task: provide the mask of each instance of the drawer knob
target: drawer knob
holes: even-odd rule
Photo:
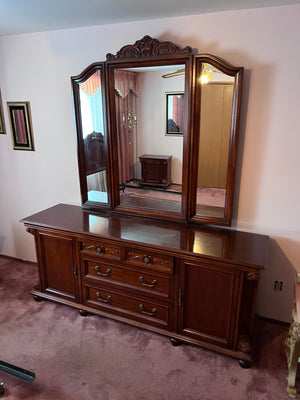
[[[97,299],[101,302],[105,303],[109,303],[112,299],[112,298],[109,294],[106,299],[104,299],[102,298],[100,293],[98,292],[96,292]]]
[[[102,247],[97,247],[96,250],[99,254],[100,253],[105,254],[107,250],[106,250],[104,246],[100,246]]]
[[[150,257],[145,256],[144,259],[143,258],[145,264],[149,264],[150,262]]]
[[[140,275],[139,279],[143,286],[151,288],[155,287],[156,283],[157,285],[157,280],[154,279],[151,284],[145,282],[143,277],[141,276]]]
[[[107,269],[105,273],[101,272],[99,267],[96,265],[94,268],[97,272],[98,275],[105,277],[107,277],[111,275],[111,270],[109,269]]]
[[[145,309],[142,303],[141,305],[140,303],[139,307],[143,314],[147,315],[152,316],[157,312],[157,309],[155,308],[153,308],[151,312],[149,312],[145,311]]]

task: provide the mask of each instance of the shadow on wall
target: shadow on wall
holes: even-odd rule
[[[270,239],[270,243],[265,270],[261,272],[259,284],[256,311],[258,315],[280,321],[290,322],[292,308],[294,300],[294,283],[296,274],[296,270],[283,251],[278,243],[281,240]],[[289,239],[289,244],[295,248],[300,245],[293,243],[295,242]]]

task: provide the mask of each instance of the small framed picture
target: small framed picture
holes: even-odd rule
[[[30,102],[7,102],[8,111],[11,128],[12,134],[13,148],[16,150],[27,150],[34,151],[34,145],[33,141],[32,128],[30,108]]]
[[[3,110],[3,106],[1,94],[1,90],[0,92],[0,134],[4,134],[6,133],[5,128],[4,115]]]

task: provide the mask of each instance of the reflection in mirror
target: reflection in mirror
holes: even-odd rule
[[[173,65],[171,66],[155,66],[151,67],[118,69],[114,71],[116,114],[119,173],[120,205],[126,207],[158,210],[181,213],[182,195],[182,177],[183,139],[182,135],[166,137],[165,132],[165,122],[166,114],[165,97],[167,92],[176,92],[184,93],[185,87],[185,81],[184,74],[174,75],[169,79],[164,79],[163,75],[182,69],[184,70],[185,65]],[[187,128],[181,126],[182,132]]]
[[[108,203],[107,192],[106,167],[104,128],[104,123],[102,97],[100,69],[98,70],[86,80],[79,84],[81,121],[84,145],[85,165],[87,188],[87,196],[89,201]]]
[[[232,111],[233,103],[233,93],[235,81],[234,77],[227,75],[215,67],[207,63],[203,63],[200,79],[201,89],[200,132],[198,166],[197,193],[196,206],[196,215],[201,216],[219,217],[224,218],[227,178],[229,150],[231,130]]]
[[[166,94],[166,135],[183,135],[184,108],[184,92],[171,92]]]

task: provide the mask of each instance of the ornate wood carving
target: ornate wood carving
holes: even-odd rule
[[[26,232],[27,232],[33,235],[35,234],[35,230],[32,228],[26,228]]]
[[[183,48],[171,42],[167,41],[162,41],[162,42],[147,35],[140,40],[136,41],[134,45],[127,45],[122,47],[116,54],[108,53],[106,56],[107,60],[112,60],[133,58],[137,58],[159,56],[168,56],[180,54],[187,55],[192,54],[192,46],[187,46]]]

